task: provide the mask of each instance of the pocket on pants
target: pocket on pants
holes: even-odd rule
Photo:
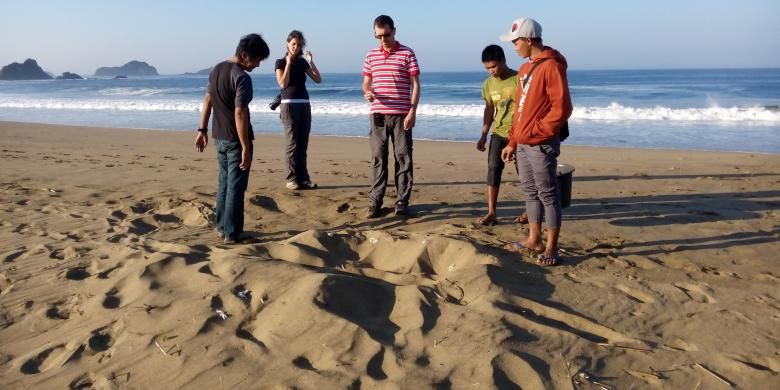
[[[558,157],[559,153],[558,149],[548,144],[543,144],[539,145],[540,150],[546,155],[551,155],[554,157]]]

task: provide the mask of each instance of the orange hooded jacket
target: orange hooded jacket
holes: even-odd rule
[[[557,51],[549,47],[545,47],[542,53],[537,57],[522,65],[518,72],[518,88],[514,119],[509,134],[509,145],[516,149],[517,144],[537,145],[547,142],[556,136],[573,111],[566,72],[567,68],[566,59]],[[531,68],[537,61],[542,61],[533,72],[526,84],[527,89],[524,94],[523,82]]]

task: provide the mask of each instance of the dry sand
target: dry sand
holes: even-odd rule
[[[525,228],[510,222],[523,208],[515,177],[509,173],[499,203],[500,224],[491,228],[473,224],[485,210],[485,156],[470,143],[416,142],[412,216],[400,219],[388,210],[378,220],[364,220],[369,168],[367,138],[313,137],[309,162],[318,191],[294,192],[285,189],[281,136],[259,136],[247,196],[246,227],[251,237],[244,245],[224,246],[209,226],[217,173],[213,147],[201,155],[193,149],[193,133],[86,128],[0,122],[0,389],[131,388],[242,388],[454,388],[595,389],[599,386],[572,384],[579,373],[615,388],[720,389],[732,385],[744,389],[778,388],[780,367],[780,215],[780,155],[625,149],[564,146],[561,161],[576,166],[572,208],[565,210],[561,244],[566,253],[563,265],[546,269],[501,247],[520,236]],[[385,203],[392,204],[392,188]]]

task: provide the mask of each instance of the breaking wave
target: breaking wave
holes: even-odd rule
[[[673,108],[660,106],[644,108],[630,107],[615,103],[605,106],[575,106],[572,119],[579,120],[610,121],[701,121],[724,122],[741,121],[780,122],[780,109],[775,106],[681,108]],[[130,99],[33,99],[3,97],[0,101],[0,108],[65,110],[80,111],[95,111],[114,110],[118,111],[179,112],[198,112],[202,102],[193,100]],[[482,117],[484,106],[480,104],[421,104],[418,109],[419,116],[444,117]],[[314,101],[312,103],[312,113],[320,115],[343,115],[348,116],[367,115],[369,107],[365,102]],[[257,98],[250,108],[255,112],[271,112],[266,103]],[[155,91],[137,91],[144,95],[154,95]]]

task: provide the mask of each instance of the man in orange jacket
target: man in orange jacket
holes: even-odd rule
[[[559,190],[557,186],[557,158],[560,153],[560,131],[573,111],[566,74],[567,62],[558,51],[543,45],[541,24],[530,18],[519,18],[514,21],[508,33],[499,38],[503,41],[511,41],[520,57],[529,59],[518,71],[518,85],[517,102],[512,126],[509,133],[509,143],[502,151],[502,159],[507,162],[516,157],[522,190],[525,195],[529,226],[529,235],[525,240],[511,243],[506,248],[514,251],[539,253],[537,263],[547,266],[559,263],[558,250],[558,240],[561,224],[561,206]],[[546,244],[542,242],[541,227],[542,217],[546,220],[547,232]]]

